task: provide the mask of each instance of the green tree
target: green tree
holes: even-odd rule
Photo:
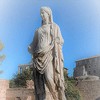
[[[4,46],[0,40],[0,52],[4,47]]]
[[[64,71],[65,85],[65,93],[67,100],[81,100],[81,96],[79,91],[75,85],[76,81],[76,80],[72,78],[74,77],[68,77],[67,73],[68,72]],[[26,80],[31,80],[32,78],[32,72],[30,68],[28,69],[27,69],[20,74],[15,74],[12,80],[10,80],[10,88],[23,87],[25,88],[26,86]]]
[[[27,82],[25,81],[33,79],[32,78],[32,72],[30,68],[28,69],[27,69],[21,73],[20,74],[16,73],[12,79],[10,81],[10,88],[22,87],[26,87],[27,86]]]
[[[0,54],[0,66],[1,64],[5,58],[5,55],[1,54],[3,55]],[[0,52],[3,50],[4,46],[2,42],[0,40]],[[3,73],[2,69],[1,71],[0,69],[0,74]]]
[[[76,86],[75,87],[76,81],[73,77],[65,77],[65,93],[67,100],[81,100],[81,96],[80,92]],[[66,76],[65,73],[64,76]]]

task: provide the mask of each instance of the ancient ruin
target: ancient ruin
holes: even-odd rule
[[[74,69],[74,77],[84,76],[84,74],[86,74],[92,76],[96,76],[100,77],[100,56],[95,56],[93,57],[88,58],[79,60],[76,61],[76,67]]]
[[[100,56],[95,56],[93,57],[88,58],[84,59],[83,59],[76,61],[76,68],[74,70],[74,78],[78,79],[77,80],[77,86],[81,93],[83,98],[81,99],[86,100],[99,100],[100,98]]]

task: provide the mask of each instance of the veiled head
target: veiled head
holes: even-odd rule
[[[42,23],[43,25],[43,21],[48,17],[49,19],[49,23],[53,23],[52,14],[52,12],[50,8],[48,7],[41,7],[40,12],[42,19]]]

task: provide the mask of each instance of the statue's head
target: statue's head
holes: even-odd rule
[[[50,8],[48,7],[41,7],[40,12],[42,19],[42,25],[44,20],[45,21],[47,17],[49,20],[50,25],[52,22],[53,24],[52,13],[52,12]]]

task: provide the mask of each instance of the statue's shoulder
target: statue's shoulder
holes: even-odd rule
[[[41,31],[41,27],[40,27],[36,29],[35,33],[39,33]]]
[[[59,28],[59,25],[55,23],[53,23],[53,27],[58,28]]]

